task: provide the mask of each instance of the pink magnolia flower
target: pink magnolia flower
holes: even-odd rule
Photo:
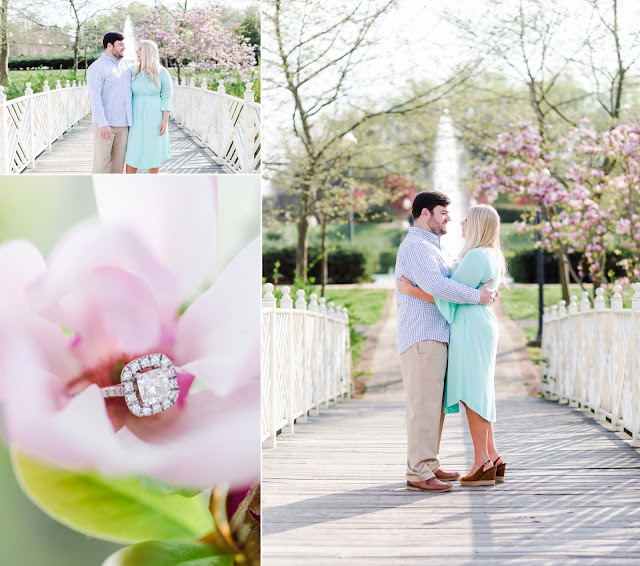
[[[217,234],[217,189],[206,177],[187,187],[175,185],[169,176],[148,184],[119,180],[119,186],[107,186],[107,179],[94,178],[99,216],[68,229],[45,262],[36,247],[25,241],[12,241],[0,246],[0,295],[0,387],[7,438],[12,445],[36,457],[66,468],[93,469],[110,476],[146,475],[177,485],[202,488],[224,482],[241,487],[259,478],[259,379],[260,246],[258,239],[241,250],[212,285],[205,282],[215,262],[217,238],[234,238],[233,233]],[[180,386],[179,402],[160,414],[140,418],[130,413],[122,398],[104,399],[100,387],[117,383],[123,364],[148,353],[163,353],[173,361]]]

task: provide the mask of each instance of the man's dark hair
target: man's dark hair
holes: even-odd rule
[[[414,220],[417,220],[420,216],[424,208],[427,208],[432,213],[435,207],[439,205],[445,207],[451,204],[449,197],[443,193],[436,191],[424,191],[417,195],[414,200],[412,209],[412,213]]]
[[[120,41],[124,40],[124,35],[119,32],[113,31],[105,34],[103,38],[103,45],[105,50],[110,42],[113,45],[116,41]]]

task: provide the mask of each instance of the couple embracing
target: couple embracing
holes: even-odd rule
[[[397,287],[398,337],[402,376],[407,398],[407,489],[439,492],[451,489],[455,480],[466,486],[491,485],[504,479],[506,465],[496,449],[493,430],[495,415],[494,375],[498,336],[497,322],[488,306],[495,300],[498,287],[507,267],[500,246],[500,219],[494,208],[486,205],[473,206],[461,224],[465,244],[453,269],[449,257],[440,245],[440,237],[447,233],[449,197],[439,192],[422,192],[415,197],[412,210],[414,225],[398,249],[395,274]],[[474,448],[474,463],[468,474],[461,478],[459,473],[443,471],[438,456],[445,413],[459,413],[459,403],[464,404]]]
[[[169,73],[160,63],[158,48],[154,41],[143,40],[136,51],[138,63],[130,68],[123,59],[125,48],[123,33],[109,32],[103,38],[104,53],[87,69],[87,80],[92,113],[94,141],[93,173],[122,173],[126,166],[126,173],[136,173],[138,169],[148,169],[150,173],[158,173],[159,167],[168,157],[169,149],[168,120],[172,107],[172,83]]]

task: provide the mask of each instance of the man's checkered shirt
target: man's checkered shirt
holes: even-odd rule
[[[432,233],[417,227],[412,227],[398,249],[395,271],[396,279],[402,275],[431,295],[457,304],[478,304],[480,300],[480,290],[472,289],[449,278],[451,261],[448,255],[440,247],[440,237]],[[398,344],[400,355],[419,341],[430,340],[449,343],[449,325],[434,304],[396,290],[396,297],[398,320]]]

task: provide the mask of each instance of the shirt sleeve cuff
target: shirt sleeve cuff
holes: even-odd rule
[[[161,109],[162,111],[166,111],[173,112],[173,108],[172,101],[169,99],[165,100],[161,100]]]
[[[474,289],[472,290],[473,294],[473,303],[471,304],[479,304],[481,299],[481,293],[479,289]]]

